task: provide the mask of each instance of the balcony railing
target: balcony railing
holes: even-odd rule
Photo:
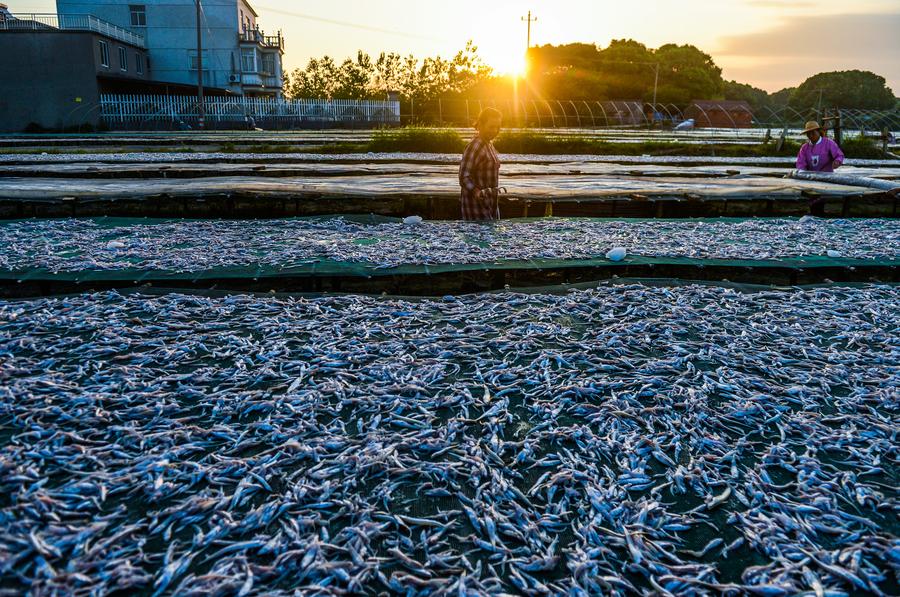
[[[259,29],[247,29],[239,33],[239,41],[244,42],[254,43],[267,48],[277,49],[283,51],[284,47],[284,40],[280,31],[275,36],[269,36]]]
[[[277,77],[261,73],[255,73],[245,72],[241,74],[241,84],[245,87],[281,88],[282,84]]]
[[[0,31],[37,31],[60,30],[90,31],[102,34],[106,36],[145,49],[144,37],[91,15],[85,14],[67,14],[63,15],[51,14],[34,14],[18,14],[12,17],[0,15]]]

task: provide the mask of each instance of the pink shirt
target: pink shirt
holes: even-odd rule
[[[825,137],[821,137],[817,143],[806,142],[802,146],[797,158],[796,165],[797,169],[815,172],[833,172],[835,168],[840,167],[843,163],[845,157],[839,146],[832,139]]]

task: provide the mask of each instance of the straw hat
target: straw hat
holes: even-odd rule
[[[819,125],[819,123],[815,121],[808,121],[805,125],[805,129],[803,130],[803,134],[816,130],[821,131],[823,130],[823,127]]]

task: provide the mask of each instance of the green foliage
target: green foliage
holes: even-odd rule
[[[845,138],[840,146],[842,150],[848,158],[863,159],[881,159],[885,157],[880,147],[874,139],[862,136],[856,136],[849,138]]]
[[[724,86],[724,99],[729,100],[746,101],[755,113],[763,108],[773,106],[771,96],[764,90],[756,88],[750,85],[739,83],[735,81],[725,81]]]
[[[333,98],[334,85],[337,78],[337,67],[332,58],[326,56],[320,59],[311,59],[305,69],[297,69],[291,74],[284,74],[285,82],[284,92],[288,97],[297,98]]]
[[[542,97],[553,99],[624,99],[652,101],[657,65],[659,70],[657,102],[685,105],[694,99],[718,98],[722,95],[724,84],[720,69],[709,55],[690,45],[667,44],[653,51],[635,40],[614,40],[604,49],[585,44],[532,47],[529,57],[534,86]]]
[[[745,157],[768,156],[794,156],[799,150],[799,144],[789,141],[780,152],[776,152],[774,143],[755,145],[702,145],[671,142],[616,143],[579,135],[549,135],[535,132],[507,131],[501,134],[495,142],[495,146],[501,153],[558,155],[577,154],[602,155],[668,155]],[[461,153],[467,141],[454,129],[445,129],[409,127],[400,129],[378,130],[366,149],[375,152],[402,152]],[[340,147],[335,146],[332,150],[340,153]]]
[[[528,81],[517,87],[511,78],[497,77],[479,56],[471,41],[449,60],[438,56],[423,59],[384,52],[374,58],[363,52],[338,64],[329,56],[311,59],[306,67],[285,75],[285,94],[292,98],[383,99],[389,91],[399,92],[401,101],[419,106],[436,99],[472,99],[508,101],[515,97],[521,100],[631,100],[652,101],[658,68],[657,103],[687,107],[693,99],[745,100],[755,112],[767,107],[776,111],[788,105],[800,110],[818,106],[821,98],[821,108],[893,109],[899,103],[881,76],[863,71],[821,73],[810,78],[797,88],[787,88],[771,95],[761,89],[734,81],[724,81],[721,70],[710,55],[691,45],[665,44],[654,50],[632,39],[617,39],[604,48],[591,44],[575,43],[556,46],[548,45],[531,48],[528,55],[530,70]]]
[[[790,88],[785,88],[774,93],[769,96],[770,105],[774,108],[788,106],[791,95],[796,91],[796,87],[788,87]]]
[[[539,98],[550,99],[593,100],[609,97],[611,93],[607,80],[601,73],[579,69],[570,69],[552,73],[535,74],[532,78],[533,89],[541,91],[535,95]],[[528,99],[526,94],[523,94],[523,99]]]
[[[644,155],[661,156],[666,155],[701,156],[751,157],[792,156],[799,152],[799,144],[787,142],[781,152],[777,152],[774,143],[755,145],[734,145],[728,144],[710,145],[687,144],[678,142],[652,141],[637,143],[616,143],[578,135],[567,136],[515,131],[502,133],[495,142],[495,146],[501,153],[559,155]]]
[[[658,94],[658,101],[662,103],[673,103],[679,105],[686,105],[696,99],[714,99],[721,98],[724,86],[721,68],[716,65],[711,56],[692,45],[682,45],[666,44],[654,51],[654,59],[660,63],[660,81],[665,83]]]
[[[285,94],[291,98],[358,99],[383,99],[389,91],[399,92],[402,99],[420,101],[434,99],[443,95],[468,91],[479,83],[492,77],[492,70],[478,57],[477,48],[470,42],[449,61],[440,57],[428,57],[421,61],[412,55],[403,57],[395,53],[383,53],[373,60],[368,54],[359,51],[355,60],[348,58],[338,66],[330,56],[310,60],[305,69],[296,69],[290,74],[285,76]]]
[[[401,152],[408,151],[436,153],[460,153],[464,150],[466,143],[457,131],[453,129],[437,129],[414,127],[406,127],[398,129],[386,129],[375,131],[372,141],[369,143],[368,150],[374,152]]]
[[[896,104],[896,99],[891,89],[887,87],[885,78],[869,71],[852,70],[820,73],[807,79],[790,95],[790,105],[798,110],[812,107],[885,110],[893,108]]]
[[[528,52],[527,58],[532,71],[542,73],[551,73],[561,69],[567,69],[571,68],[589,70],[595,67],[599,56],[599,51],[595,44],[573,43],[558,46],[548,45],[532,47]]]

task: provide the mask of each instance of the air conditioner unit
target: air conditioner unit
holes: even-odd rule
[[[239,74],[232,74],[230,75],[229,76],[229,83],[240,83],[241,81],[241,75]]]

